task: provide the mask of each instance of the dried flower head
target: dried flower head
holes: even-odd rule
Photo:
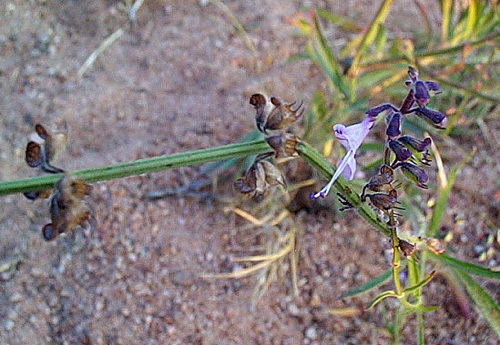
[[[50,162],[55,159],[59,152],[60,152],[65,148],[67,139],[67,134],[63,132],[57,132],[52,134],[46,130],[44,126],[37,124],[35,127],[36,134],[31,141],[28,142],[25,154],[25,160],[28,165],[33,168],[39,167],[43,171],[49,173],[60,173],[64,170],[52,166]]]
[[[55,183],[50,202],[50,208],[51,222],[43,227],[42,232],[44,239],[48,241],[52,240],[62,233],[72,230],[78,226],[82,226],[85,222],[90,220],[91,214],[90,209],[83,199],[90,194],[92,189],[90,185],[86,184],[83,180],[75,178],[69,175],[65,175]]]
[[[280,170],[274,166],[271,162],[263,160],[264,158],[257,156],[256,160],[248,170],[243,178],[240,178],[234,182],[235,189],[244,194],[249,194],[251,198],[257,201],[261,201],[272,185],[280,185],[286,188],[286,182]]]
[[[373,205],[378,209],[385,212],[394,209],[397,202],[397,192],[394,188],[388,193],[379,193],[365,194],[365,197],[368,197]]]
[[[371,178],[368,183],[364,185],[361,195],[361,200],[364,202],[366,198],[365,194],[367,189],[371,191],[378,192],[389,192],[395,188],[392,185],[394,178],[394,174],[393,169],[388,166],[384,164],[380,168],[379,173]]]
[[[280,132],[281,133],[274,134],[265,138],[266,142],[274,149],[276,158],[290,156],[297,156],[298,154],[296,150],[297,139],[296,136],[290,133],[286,133]]]
[[[410,243],[405,240],[399,239],[398,242],[399,247],[405,257],[408,257],[414,254],[416,249],[415,245],[414,245]]]
[[[260,132],[267,133],[268,130],[280,130],[285,128],[292,123],[298,120],[302,116],[304,109],[303,102],[297,103],[297,101],[287,104],[275,97],[271,97],[270,101],[271,105],[269,106],[265,96],[261,94],[253,94],[250,99],[250,103],[256,108],[256,125]],[[272,110],[268,111],[269,108]]]

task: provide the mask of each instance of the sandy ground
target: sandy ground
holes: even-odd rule
[[[30,202],[19,194],[0,198],[0,344],[385,344],[389,340],[381,307],[354,317],[328,316],[327,308],[365,307],[375,293],[338,301],[339,294],[384,272],[389,266],[384,253],[389,247],[387,240],[353,214],[337,215],[326,209],[300,209],[292,215],[299,230],[298,298],[294,298],[288,273],[274,283],[255,305],[251,304],[256,278],[205,281],[197,277],[202,272],[230,272],[240,266],[230,261],[237,243],[255,238],[242,219],[224,210],[233,195],[230,176],[219,182],[215,200],[181,195],[156,201],[145,200],[144,193],[157,188],[173,188],[200,177],[196,167],[95,184],[90,201],[99,227],[85,236],[83,230],[48,243],[41,238],[40,228],[50,220],[45,201]],[[264,90],[287,100],[302,99],[307,105],[317,87],[326,87],[322,74],[307,60],[286,64],[284,60],[302,49],[302,42],[285,21],[310,2],[227,1],[227,5],[247,30],[257,54],[254,58],[228,17],[216,6],[193,1],[146,1],[138,13],[136,25],[132,28],[117,1],[24,1],[19,0],[0,3],[0,42],[1,180],[35,175],[23,162],[24,148],[35,123],[50,125],[65,121],[70,129],[69,148],[57,163],[68,170],[101,166],[151,156],[234,143],[254,126],[254,113],[247,101],[250,95]],[[475,144],[482,148],[461,174],[443,221],[443,230],[454,233],[452,244],[458,257],[477,263],[478,255],[489,234],[498,228],[499,202],[494,197],[498,191],[497,142],[476,133],[461,145],[466,152]],[[462,317],[449,286],[440,276],[425,289],[425,302],[442,308],[425,316],[427,344],[500,344],[474,306],[469,319]],[[361,8],[354,0],[342,6],[319,0],[315,5],[358,19],[363,26],[377,7],[377,1],[366,2]],[[408,0],[397,3],[387,25],[395,35],[410,30],[416,11]],[[103,53],[81,79],[76,75],[85,60],[100,43],[121,26],[125,30],[121,37]],[[415,343],[415,319],[410,317],[402,330],[402,344]],[[500,284],[482,282],[495,299],[500,301]],[[447,167],[461,160],[459,151],[445,155]],[[499,267],[498,245],[495,254],[482,265]],[[499,121],[487,121],[492,135],[499,135]],[[389,314],[397,305],[391,301],[383,304]],[[425,192],[422,203],[432,196]]]

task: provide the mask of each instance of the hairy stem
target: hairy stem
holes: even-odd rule
[[[339,176],[335,181],[333,185],[344,197],[348,201],[361,217],[365,219],[370,224],[386,236],[391,238],[391,232],[386,224],[378,219],[375,213],[367,204],[362,202],[359,195],[351,189],[350,184],[343,176]],[[299,139],[296,146],[297,151],[302,158],[314,167],[317,172],[329,180],[333,176],[334,170],[330,163],[325,158],[309,145]]]

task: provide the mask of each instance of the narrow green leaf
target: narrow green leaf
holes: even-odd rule
[[[390,290],[388,291],[383,292],[375,297],[370,303],[365,310],[368,310],[375,306],[377,304],[384,299],[388,297],[397,297],[397,295],[394,291]]]
[[[452,4],[452,0],[442,0],[441,5],[442,22],[441,25],[441,40],[444,44],[448,39],[450,23]]]
[[[484,317],[486,318],[492,328],[500,339],[500,311],[499,307],[493,299],[480,285],[475,282],[473,278],[463,271],[454,268],[454,272],[460,281],[464,286],[470,296],[475,303],[479,308]]]
[[[382,274],[359,286],[355,288],[349,290],[341,294],[338,299],[340,299],[356,295],[370,290],[384,283],[388,280],[390,279],[392,273],[392,269],[388,269],[390,270],[387,270]]]
[[[492,279],[500,279],[500,271],[494,271],[490,269],[479,266],[453,258],[449,256],[445,253],[440,254],[436,254],[428,250],[427,252],[430,258],[436,261],[438,261],[457,270],[474,275]]]
[[[414,285],[410,287],[409,287],[403,291],[403,295],[407,295],[407,294],[417,290],[418,289],[422,287],[431,281],[436,274],[437,273],[436,271],[432,271],[428,276],[421,281]]]
[[[356,23],[350,19],[345,17],[345,16],[340,15],[321,9],[316,9],[315,11],[318,15],[327,20],[347,31],[355,32],[359,32],[362,28]]]
[[[375,40],[380,25],[384,22],[388,15],[392,6],[393,0],[384,0],[376,14],[365,33],[358,48],[356,50],[351,68],[353,71],[354,75],[356,75],[359,62],[362,56]]]
[[[332,90],[335,92],[341,92],[348,101],[350,99],[348,86],[340,70],[340,68],[333,55],[322,33],[318,22],[316,16],[313,16],[313,23],[311,33],[311,50],[313,61],[317,62],[325,72],[332,83],[336,86],[337,90]]]
[[[473,152],[462,159],[462,161],[456,166],[452,168],[449,174],[448,179],[448,184],[442,189],[438,189],[438,195],[436,203],[434,206],[431,221],[428,228],[426,232],[427,237],[434,237],[435,234],[439,225],[447,203],[449,195],[455,181],[456,175],[461,168],[471,159]]]
[[[467,26],[465,31],[464,36],[465,39],[469,39],[472,34],[478,19],[478,4],[477,0],[470,0],[469,3],[468,13]]]
[[[438,309],[440,307],[438,306],[419,306],[418,309],[424,312],[432,312]]]

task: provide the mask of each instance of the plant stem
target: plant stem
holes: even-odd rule
[[[359,195],[350,188],[350,185],[344,177],[340,176],[334,183],[334,186],[352,206],[358,213],[364,219],[387,237],[391,238],[391,232],[386,224],[379,220],[373,210],[365,203],[361,202]],[[330,163],[320,154],[314,149],[298,138],[296,149],[301,157],[315,168],[315,170],[323,176],[329,179],[334,175],[334,170]]]
[[[402,295],[402,291],[401,286],[398,275],[399,271],[399,240],[397,236],[397,232],[394,217],[392,210],[389,213],[389,225],[391,233],[391,237],[393,253],[392,269],[393,271],[393,278],[397,295],[400,296]]]
[[[273,151],[264,140],[262,139],[243,143],[233,144],[211,148],[143,159],[99,168],[81,170],[70,172],[71,175],[84,180],[89,183],[106,180],[120,178],[147,173],[156,172],[168,169],[202,164],[208,162],[248,156]],[[36,177],[4,182],[0,182],[0,196],[5,195],[53,188],[55,182],[61,178],[63,174],[52,174]]]

